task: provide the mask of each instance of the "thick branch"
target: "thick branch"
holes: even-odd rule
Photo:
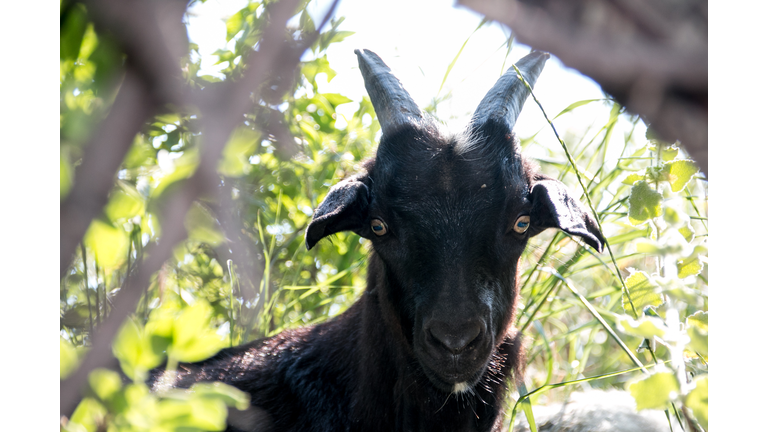
[[[464,5],[510,27],[519,41],[536,49],[553,53],[566,65],[576,69],[593,79],[631,111],[641,115],[662,138],[671,142],[679,140],[707,174],[707,81],[706,2],[694,0],[675,3],[650,1],[640,4],[625,0],[548,0],[537,2],[521,0],[458,0]]]
[[[150,94],[146,86],[130,68],[126,73],[118,94],[108,115],[102,122],[86,147],[81,164],[76,171],[74,184],[69,194],[60,207],[60,277],[63,277],[70,264],[75,251],[91,221],[102,209],[107,202],[108,195],[114,184],[115,174],[132,144],[135,136],[153,112]]]
[[[93,337],[93,345],[80,367],[71,377],[61,383],[60,407],[62,415],[69,417],[79,401],[79,393],[93,369],[108,364],[111,357],[111,343],[119,327],[128,315],[133,312],[152,274],[158,270],[171,254],[174,247],[187,236],[182,222],[193,201],[202,195],[214,195],[219,181],[217,170],[218,160],[233,128],[242,121],[244,115],[254,100],[259,100],[258,93],[259,86],[271,75],[289,75],[295,68],[306,45],[300,48],[292,47],[284,38],[285,23],[295,10],[298,0],[285,0],[270,6],[271,20],[259,45],[258,55],[251,56],[243,79],[235,83],[226,83],[214,89],[198,94],[196,98],[203,122],[203,134],[200,165],[194,175],[183,183],[180,189],[170,199],[163,212],[160,243],[147,249],[148,258],[139,265],[136,274],[115,298],[115,308]]]

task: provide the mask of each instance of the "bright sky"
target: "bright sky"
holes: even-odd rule
[[[475,107],[505,69],[530,51],[529,47],[516,44],[505,64],[507,31],[498,24],[487,25],[475,32],[482,19],[480,15],[462,7],[454,7],[452,0],[415,1],[411,0],[365,1],[342,0],[335,16],[346,18],[340,29],[357,32],[340,43],[332,44],[327,53],[330,64],[338,74],[327,86],[321,78],[320,92],[339,93],[358,101],[365,91],[353,50],[357,48],[367,48],[377,53],[394,72],[418,104],[424,108],[437,95],[446,71],[466,40],[470,39],[439,94],[451,91],[453,97],[439,106],[438,116],[446,121],[452,130],[459,130],[465,125]],[[551,57],[533,90],[551,118],[573,102],[604,97],[599,87],[589,79],[563,66],[558,59]],[[213,65],[216,59],[211,53],[225,46],[225,19],[241,8],[246,2],[242,0],[209,0],[194,7],[189,22],[189,36],[201,49],[203,73],[214,75],[219,68]],[[516,124],[518,136],[528,137],[541,130],[538,140],[548,146],[559,146],[537,106],[530,98]],[[555,121],[561,135],[573,125],[605,124],[609,112],[601,103],[593,103]],[[315,21],[319,22],[331,2],[327,0],[315,0],[309,5]],[[356,103],[339,106],[338,113],[348,117],[358,108]],[[628,123],[623,123],[617,132],[628,130]],[[623,133],[614,133],[614,139],[623,139]]]

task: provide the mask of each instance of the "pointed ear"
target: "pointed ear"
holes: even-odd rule
[[[359,176],[341,181],[332,188],[315,212],[312,220],[306,230],[305,237],[307,249],[311,249],[318,241],[327,236],[343,231],[352,231],[366,238],[369,230],[364,230],[364,225],[367,220],[369,201],[369,189]]]
[[[539,175],[533,184],[530,197],[533,205],[531,213],[531,220],[532,228],[536,229],[537,233],[547,228],[558,228],[567,233],[579,236],[588,244],[596,250],[602,253],[602,248],[605,243],[605,239],[599,229],[597,223],[585,206],[572,196],[564,184],[554,179]]]

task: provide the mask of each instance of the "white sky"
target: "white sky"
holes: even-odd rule
[[[430,0],[348,1],[340,2],[336,16],[346,18],[339,29],[357,32],[340,43],[332,44],[327,53],[331,66],[338,74],[327,86],[320,78],[320,92],[339,93],[358,101],[365,91],[353,50],[357,48],[367,48],[377,53],[394,72],[418,104],[423,107],[436,97],[447,68],[468,37],[472,36],[450,74],[440,95],[451,90],[453,97],[440,105],[437,113],[454,131],[463,128],[478,103],[505,69],[530,51],[529,47],[516,44],[505,65],[507,30],[496,24],[490,24],[472,34],[482,20],[481,16],[462,7],[454,7],[452,0]],[[573,102],[604,97],[599,88],[593,81],[563,66],[558,59],[551,57],[533,90],[551,118]],[[246,2],[242,0],[209,0],[193,7],[188,29],[191,40],[199,44],[202,61],[203,73],[215,75],[220,66],[212,66],[216,59],[211,53],[225,46],[225,19],[241,8]],[[527,137],[541,130],[538,141],[547,146],[560,147],[537,106],[529,99],[516,125],[518,136]],[[562,137],[573,124],[583,130],[587,124],[605,124],[609,110],[600,103],[592,103],[554,121]],[[320,21],[331,2],[327,0],[314,0],[309,7],[316,21]],[[349,117],[357,108],[356,102],[339,106],[338,114]],[[614,139],[621,140],[629,125],[625,121],[614,134]],[[642,127],[638,136],[642,138],[644,131]]]

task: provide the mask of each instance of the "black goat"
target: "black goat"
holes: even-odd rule
[[[480,103],[465,133],[445,135],[432,120],[424,115],[376,53],[356,50],[365,84],[384,132],[375,159],[366,163],[360,173],[335,185],[317,210],[306,232],[306,247],[311,248],[322,238],[341,231],[352,231],[372,241],[366,293],[347,311],[328,323],[286,332],[236,348],[226,349],[205,362],[181,365],[172,386],[187,387],[197,381],[223,381],[251,394],[253,408],[247,413],[230,417],[230,430],[317,431],[347,430],[364,431],[486,431],[500,429],[506,382],[524,366],[520,335],[513,327],[517,296],[518,261],[529,237],[553,226],[580,237],[598,251],[605,242],[593,218],[560,182],[535,172],[533,166],[521,156],[512,128],[529,93],[512,68],[504,74]],[[549,54],[534,51],[516,64],[531,86],[536,81]]]

